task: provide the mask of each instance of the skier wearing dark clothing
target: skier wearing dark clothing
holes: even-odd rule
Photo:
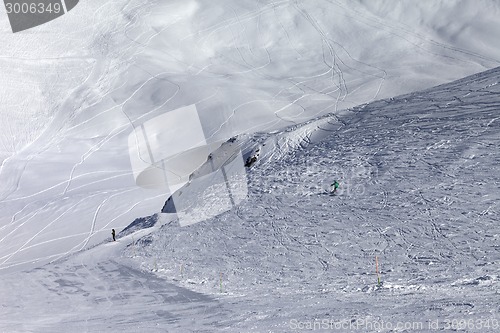
[[[112,234],[113,241],[116,241],[115,233],[115,229],[112,229],[111,235]]]

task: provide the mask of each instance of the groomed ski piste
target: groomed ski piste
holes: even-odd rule
[[[174,1],[166,3],[151,1],[103,2],[85,0],[63,17],[22,34],[10,34],[9,28],[0,25],[2,85],[0,197],[0,332],[259,332],[340,331],[378,332],[443,331],[491,332],[499,330],[499,243],[498,208],[499,192],[500,50],[497,46],[499,5],[494,1],[408,2],[320,1],[313,3],[294,1]],[[144,123],[187,105],[196,105],[210,145],[226,142],[187,177],[190,183],[169,189],[144,189],[135,182],[128,137]],[[205,191],[214,185],[206,173],[223,170],[236,148],[242,149],[245,185],[233,207],[221,213],[222,196],[189,207],[197,223],[185,225],[183,218],[170,212],[166,200]],[[334,179],[341,184],[334,196],[328,194]],[[117,229],[117,242],[110,240],[111,228]]]
[[[240,331],[291,331],[313,327],[334,331],[430,331],[439,329],[465,331],[494,331],[498,326],[498,305],[495,301],[499,291],[499,242],[498,208],[500,196],[499,151],[494,148],[499,142],[500,68],[425,91],[376,102],[349,110],[341,116],[327,116],[292,130],[279,133],[263,142],[278,144],[249,171],[250,198],[238,208],[206,222],[182,229],[174,222],[162,227],[160,231],[143,238],[140,252],[135,252],[144,268],[188,288],[204,293],[221,294],[218,298],[230,303],[231,315],[218,323]],[[340,179],[340,190],[335,197],[322,195],[333,179]],[[376,280],[376,256],[381,266],[381,284]],[[129,247],[127,254],[133,257],[135,251]]]
[[[3,276],[2,329],[6,331],[61,332],[69,330],[83,331],[174,332],[192,331],[287,332],[314,328],[323,330],[391,332],[406,331],[432,331],[437,322],[441,331],[453,327],[460,331],[494,331],[499,319],[497,299],[500,290],[498,209],[500,177],[498,144],[500,140],[500,68],[421,92],[375,102],[348,110],[341,116],[329,115],[300,126],[270,135],[255,135],[249,142],[271,147],[248,172],[249,198],[233,210],[188,227],[181,227],[171,213],[140,220],[133,233],[119,235],[118,242],[107,242],[48,265],[23,273]],[[342,184],[335,197],[322,195],[333,177]],[[375,274],[375,257],[380,263],[380,285]]]

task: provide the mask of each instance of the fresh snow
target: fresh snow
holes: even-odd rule
[[[116,1],[107,3],[83,0],[67,14],[47,24],[13,35],[4,19],[0,25],[1,110],[0,115],[0,332],[120,331],[125,332],[205,331],[284,332],[299,330],[325,319],[338,323],[365,320],[372,323],[439,322],[441,328],[454,318],[475,324],[465,329],[491,331],[498,317],[498,201],[499,77],[500,51],[498,43],[500,5],[495,1],[319,1],[311,2],[289,1]],[[245,158],[259,150],[259,159],[247,171],[244,192],[249,197],[222,214],[182,228],[174,214],[159,214],[168,197],[182,185],[155,189],[139,187],[131,163],[129,135],[171,111],[195,104],[208,145],[218,145],[235,136]],[[191,177],[192,196],[211,187],[205,163]],[[220,206],[199,202],[191,214],[225,211]],[[183,147],[171,142],[155,143],[167,156]],[[156,126],[152,137],[159,140],[161,131],[187,126],[181,123]],[[323,195],[335,178],[341,185],[336,196]],[[380,261],[382,286],[376,286],[375,257]],[[388,325],[359,331],[405,331]],[[118,242],[110,242],[111,227],[118,231]],[[213,159],[225,159],[216,149]]]

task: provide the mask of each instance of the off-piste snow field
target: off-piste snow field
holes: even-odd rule
[[[494,1],[226,1],[117,1],[105,3],[93,0],[82,2],[62,17],[35,28],[13,34],[7,22],[0,22],[0,162],[0,332],[388,332],[439,331],[494,332],[500,330],[500,227],[499,223],[500,175],[500,50],[498,43],[500,5]],[[340,183],[336,193],[330,194],[332,182]],[[111,239],[111,229],[116,229],[117,241]]]

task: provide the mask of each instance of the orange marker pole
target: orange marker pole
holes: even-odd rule
[[[378,283],[378,286],[382,285],[381,284],[379,272],[379,269],[378,256],[376,256],[376,271]]]

